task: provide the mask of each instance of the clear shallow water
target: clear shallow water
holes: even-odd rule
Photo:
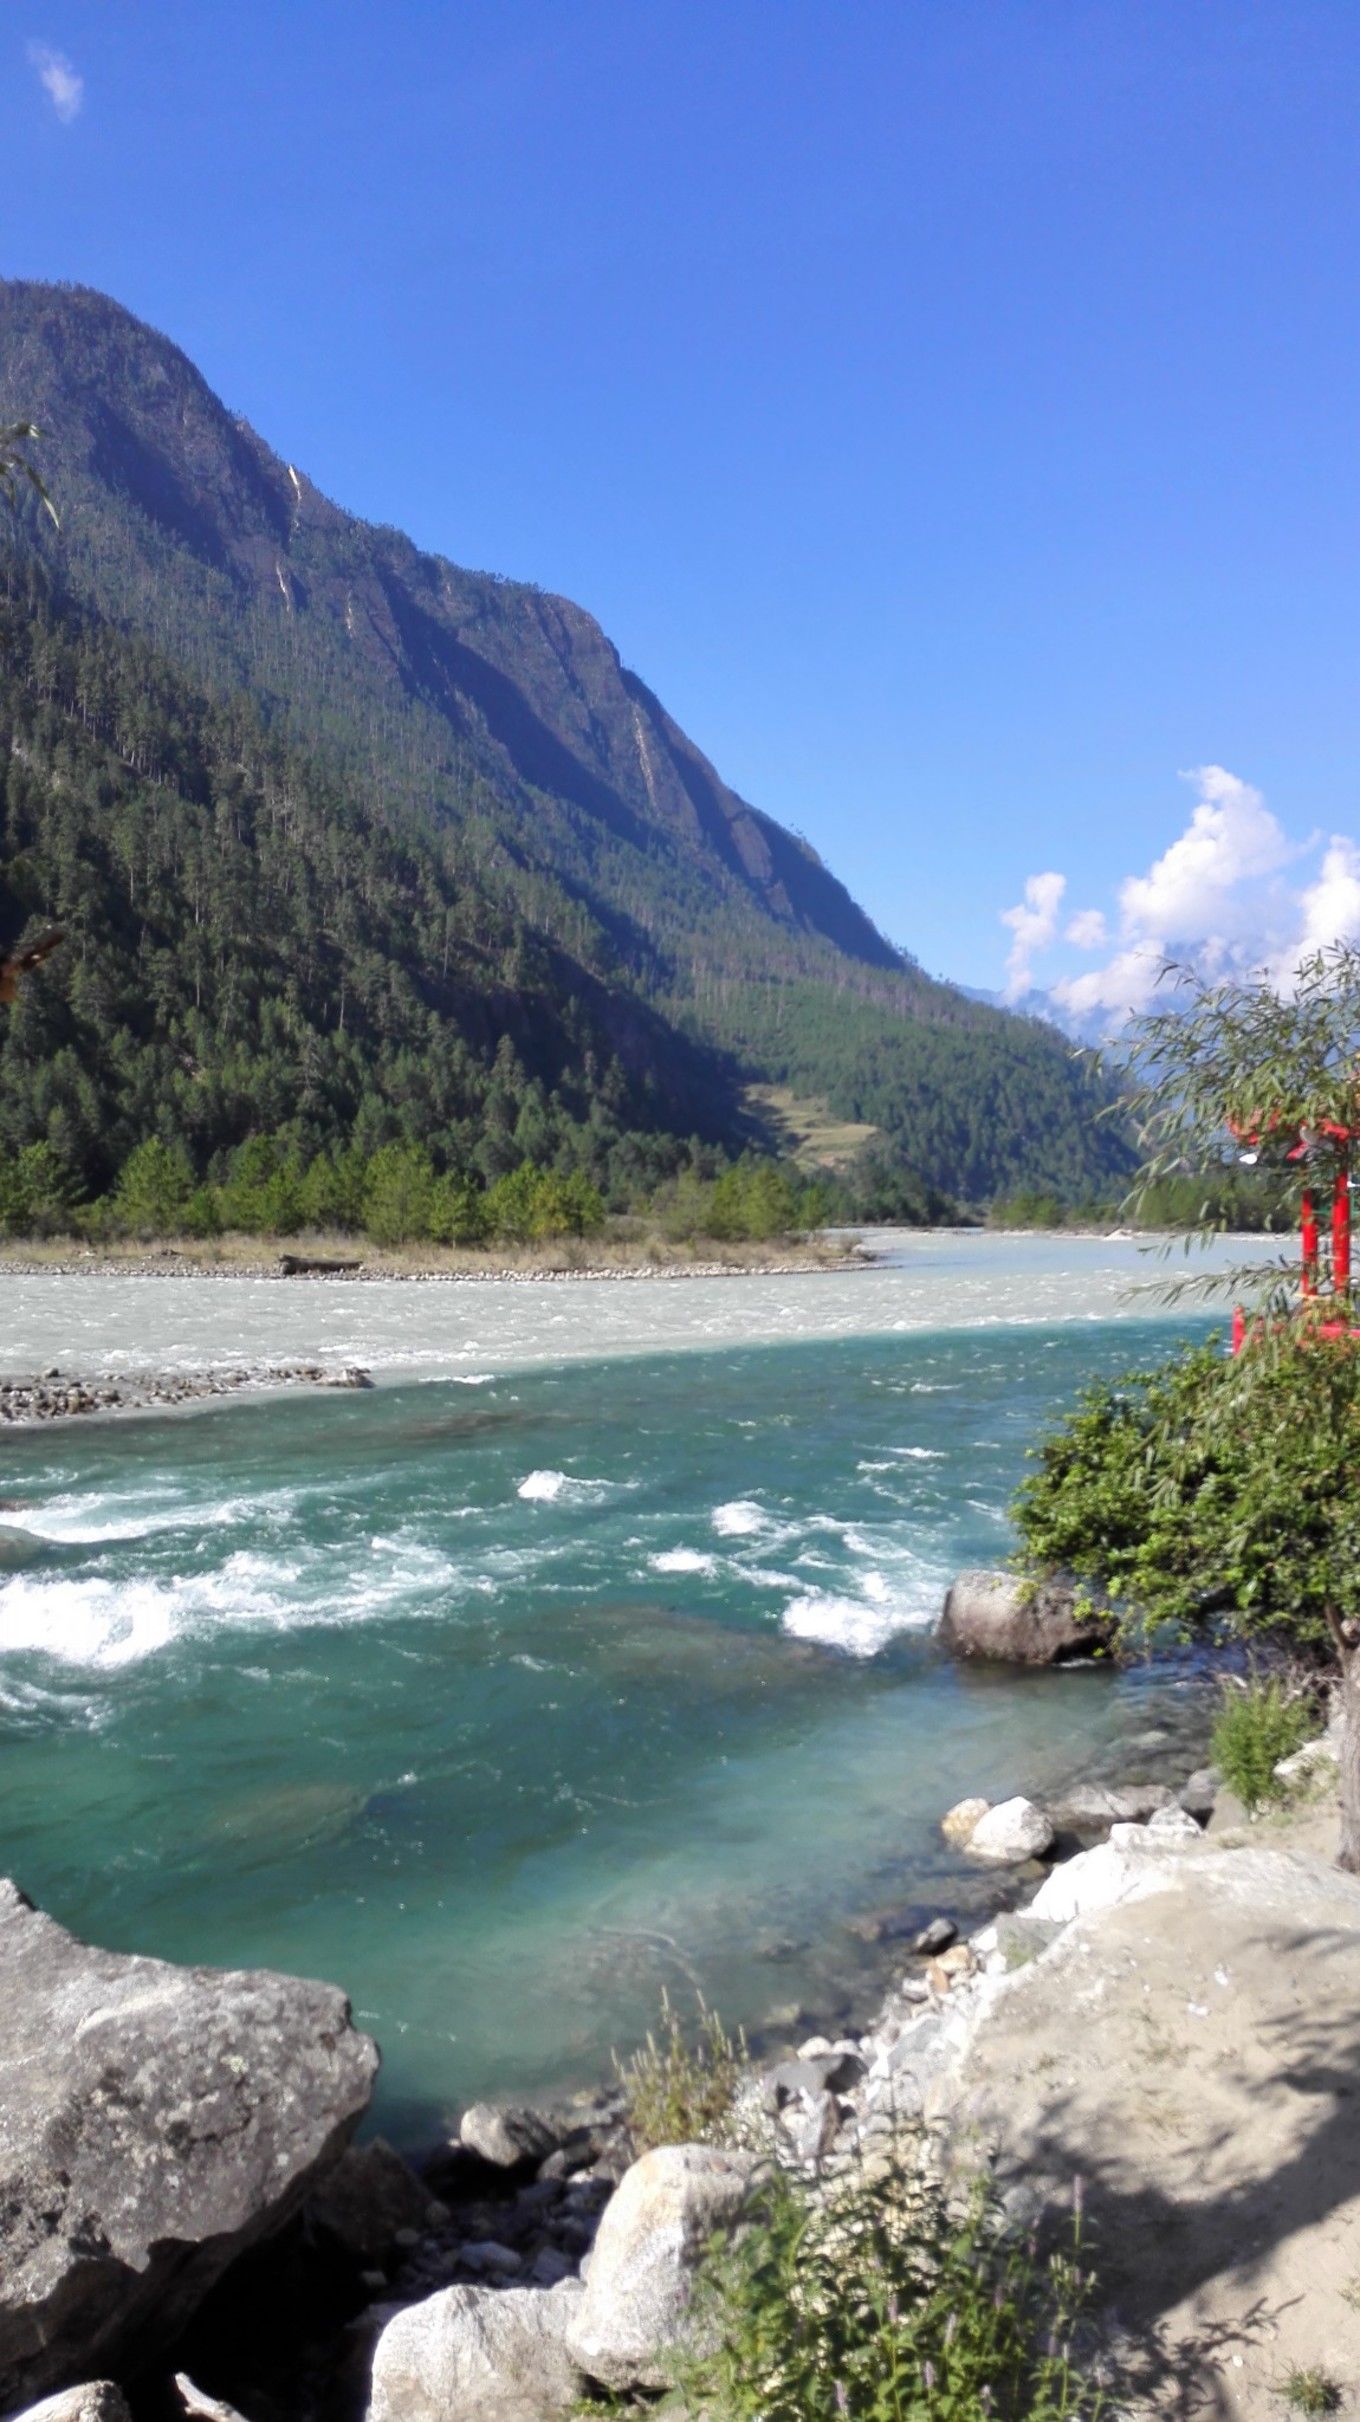
[[[223,1964],[265,1962],[339,1980],[385,2047],[381,2123],[409,2137],[481,2092],[527,2091],[595,2075],[654,2018],[660,1987],[697,1985],[734,2021],[872,1996],[877,1958],[844,1929],[847,1915],[906,1899],[926,1912],[961,1881],[935,1831],[939,1811],[967,1790],[1039,1789],[1102,1761],[1140,1769],[1125,1744],[1184,1708],[1185,1685],[1146,1676],[979,1677],[940,1663],[927,1636],[951,1572],[1005,1551],[1005,1506],[1035,1426],[1091,1373],[1165,1348],[1171,1325],[1080,1321],[652,1354],[388,1386],[367,1395],[241,1401],[198,1413],[7,1436],[0,1653],[4,1866],[62,1920],[106,1943]]]

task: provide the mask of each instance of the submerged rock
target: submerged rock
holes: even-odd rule
[[[369,2099],[377,2066],[376,2046],[352,2027],[346,1998],[334,1987],[262,1971],[225,1972],[118,1954],[87,1946],[30,1904],[12,1883],[0,1882],[0,2206],[5,2212],[4,2260],[0,2275],[0,2410],[76,2377],[138,2360],[179,2332],[208,2289],[240,2252],[284,2222],[334,2163]]]
[[[953,1656],[1043,1666],[1091,1656],[1108,1641],[1108,1623],[1098,1615],[1077,1614],[1075,1585],[1061,1580],[1027,1583],[1011,1573],[973,1569],[960,1573],[948,1591],[938,1634],[941,1643]]]

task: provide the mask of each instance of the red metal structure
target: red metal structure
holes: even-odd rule
[[[1323,1336],[1360,1335],[1354,1324],[1350,1300],[1352,1253],[1350,1192],[1352,1149],[1360,1140],[1360,1126],[1344,1126],[1330,1118],[1301,1122],[1297,1129],[1283,1133],[1275,1117],[1251,1126],[1232,1126],[1236,1140],[1252,1147],[1252,1158],[1262,1148],[1286,1146],[1283,1157],[1288,1163],[1330,1162],[1332,1174],[1328,1251],[1324,1270],[1314,1185],[1305,1183],[1300,1202],[1301,1297],[1305,1305],[1330,1298],[1333,1316],[1318,1323],[1317,1333]],[[1239,1354],[1248,1339],[1246,1317],[1240,1306],[1233,1313],[1231,1351]]]

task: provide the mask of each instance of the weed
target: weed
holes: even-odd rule
[[[721,2140],[726,2134],[747,2057],[745,2035],[729,2037],[719,2016],[696,1995],[697,2024],[689,2037],[668,1994],[663,1992],[659,2028],[649,2033],[642,2048],[625,2064],[614,2055],[614,2069],[625,2094],[627,2125],[638,2154],[659,2146]]]
[[[1316,1716],[1309,1696],[1277,1677],[1244,1684],[1235,1680],[1225,1685],[1221,1708],[1212,1731],[1211,1755],[1225,1780],[1250,1812],[1269,1802],[1286,1796],[1274,1772],[1275,1764],[1295,1752],[1315,1729]]]
[[[1288,2374],[1280,2392],[1291,2412],[1306,2416],[1324,2416],[1336,2413],[1341,2405],[1339,2385],[1317,2367],[1296,2368]]]

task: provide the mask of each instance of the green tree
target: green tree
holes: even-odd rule
[[[194,1193],[193,1176],[186,1155],[152,1136],[137,1146],[123,1166],[110,1205],[113,1221],[123,1231],[138,1236],[156,1236],[174,1232],[182,1228],[189,1203]]]
[[[418,1146],[391,1144],[379,1148],[369,1163],[364,1199],[364,1228],[379,1244],[398,1245],[426,1237],[432,1208],[434,1175],[428,1155]]]
[[[41,1141],[24,1146],[12,1159],[0,1160],[0,1227],[9,1235],[28,1236],[69,1233],[79,1192],[69,1170],[49,1143]]]
[[[1232,1273],[1231,1284],[1255,1305],[1244,1351],[1229,1360],[1212,1347],[1185,1353],[1157,1370],[1094,1388],[1037,1452],[1038,1467],[1015,1504],[1025,1561],[1033,1572],[1065,1568],[1110,1590],[1116,1628],[1225,1629],[1242,1637],[1267,1637],[1338,1677],[1344,1718],[1340,1864],[1360,1873],[1360,1344],[1344,1270],[1319,1268],[1314,1295],[1301,1295],[1297,1263],[1288,1259]],[[1128,1056],[1144,1148],[1143,1189],[1246,1152],[1296,1199],[1306,1184],[1327,1190],[1348,1173],[1352,1133],[1360,1127],[1360,951],[1342,945],[1306,960],[1284,993],[1265,982],[1212,986],[1182,978],[1179,1003],[1136,1023]]]

